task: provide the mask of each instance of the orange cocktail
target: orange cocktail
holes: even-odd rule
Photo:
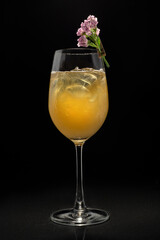
[[[49,94],[49,112],[53,122],[60,132],[73,141],[84,141],[90,137],[97,132],[104,122],[107,115],[109,105],[108,102],[108,92],[106,78],[104,70],[96,70],[89,68],[85,69],[75,69],[71,71],[52,72],[51,76]]]

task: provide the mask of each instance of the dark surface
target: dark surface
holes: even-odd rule
[[[77,228],[57,225],[50,222],[49,217],[51,211],[61,209],[59,208],[71,207],[73,190],[72,188],[68,186],[44,190],[31,192],[9,194],[6,198],[1,197],[0,213],[0,238],[3,240],[10,240],[14,239],[19,240],[36,240],[48,240],[52,239],[59,240],[64,239],[62,240],[74,239],[83,240],[83,231],[87,231],[86,232],[84,240],[93,240],[97,239],[104,240],[118,240],[122,239],[125,240],[151,240],[158,240],[160,237],[160,230],[159,226],[160,220],[160,190],[155,188],[152,186],[141,186],[137,187],[128,185],[129,186],[123,186],[111,185],[113,186],[99,187],[94,186],[86,187],[86,201],[90,207],[98,207],[109,211],[111,215],[110,220],[104,224],[88,227],[84,230],[84,228]]]
[[[160,239],[159,229],[160,221],[159,187],[160,183],[159,164],[160,157],[159,148],[160,142],[159,85],[158,42],[159,31],[156,9],[160,9],[154,4],[146,1],[127,0],[100,0],[96,1],[86,0],[78,2],[73,0],[20,1],[4,0],[3,5],[3,22],[2,35],[4,39],[0,49],[3,62],[1,81],[1,132],[0,171],[0,240],[8,240],[75,239],[73,228],[60,227],[49,222],[49,215],[52,209],[58,209],[62,207],[71,207],[74,199],[75,179],[75,155],[72,143],[61,134],[52,123],[48,111],[48,95],[49,81],[54,51],[61,48],[76,47],[77,41],[76,32],[82,22],[90,14],[94,14],[99,20],[98,26],[101,30],[100,34],[111,68],[106,70],[109,93],[109,112],[106,121],[103,126],[84,146],[84,176],[86,185],[86,201],[89,206],[108,209],[111,213],[111,219],[108,223],[86,229],[86,239],[103,239],[114,240],[118,239],[135,240]]]

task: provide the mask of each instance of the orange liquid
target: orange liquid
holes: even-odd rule
[[[108,95],[107,84],[106,80],[105,73],[101,71],[89,70],[91,71],[82,71],[60,72],[56,72],[51,75],[49,97],[49,110],[51,118],[53,122],[60,132],[73,141],[81,140],[83,141],[87,139],[97,132],[102,125],[107,115],[108,109]]]

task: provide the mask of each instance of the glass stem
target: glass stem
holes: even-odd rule
[[[75,145],[76,153],[76,197],[75,201],[74,210],[76,212],[80,215],[85,212],[86,208],[84,200],[83,182],[83,174],[82,157],[83,147],[83,143],[80,145]]]

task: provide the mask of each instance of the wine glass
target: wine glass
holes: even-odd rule
[[[96,49],[84,48],[71,48],[69,49],[63,49],[55,51],[55,52],[51,74],[49,90],[49,111],[52,121],[60,132],[74,143],[76,152],[76,194],[74,207],[70,209],[65,209],[57,211],[51,214],[51,220],[56,223],[73,226],[83,226],[97,224],[101,223],[109,219],[109,215],[105,210],[94,209],[86,207],[84,199],[83,184],[82,153],[84,142],[97,132],[105,121],[108,111],[109,106],[108,99],[108,91],[104,65],[101,58],[99,57]]]

